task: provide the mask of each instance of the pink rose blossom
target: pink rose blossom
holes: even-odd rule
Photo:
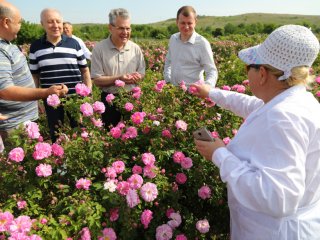
[[[173,220],[168,221],[167,225],[168,224],[172,229],[179,227],[182,222],[181,215],[178,213],[174,212],[170,214],[170,218]]]
[[[229,137],[227,137],[223,139],[223,142],[227,145],[231,140]]]
[[[130,208],[132,208],[136,206],[140,203],[140,201],[137,191],[133,189],[129,189],[129,190],[126,196],[127,204]]]
[[[125,128],[125,124],[123,122],[119,122],[116,126],[117,127],[120,129],[121,129]]]
[[[117,184],[117,188],[116,189],[120,195],[124,195],[123,196],[128,194],[130,187],[129,183],[126,181],[121,181]]]
[[[115,80],[115,86],[120,87],[124,87],[125,86],[125,82],[121,80]]]
[[[146,209],[142,212],[141,216],[140,220],[142,221],[140,222],[144,225],[144,229],[147,229],[153,217],[152,214],[153,216],[153,212],[151,210],[147,209]]]
[[[175,240],[187,240],[187,238],[184,234],[180,234],[176,236]]]
[[[317,91],[315,95],[315,96],[320,97],[320,91]]]
[[[81,137],[85,139],[89,137],[89,133],[87,131],[84,131],[81,133]]]
[[[151,179],[155,177],[156,177],[156,172],[157,168],[155,166],[151,165],[147,165],[143,168],[144,176],[147,177]]]
[[[166,210],[166,215],[169,219],[172,212],[173,213],[176,211],[172,208],[170,208]]]
[[[33,122],[30,122],[26,124],[26,130],[28,134],[28,137],[32,139],[38,139],[40,136],[39,127],[37,123]]]
[[[89,188],[91,184],[91,180],[89,180],[85,178],[79,178],[81,179],[77,180],[76,184],[76,188],[79,189],[89,190]]]
[[[163,113],[163,109],[160,107],[158,108],[156,109],[158,110],[156,110],[158,114],[162,114]]]
[[[155,86],[154,89],[156,92],[161,92],[162,91],[164,86],[166,85],[166,81],[164,80],[160,80],[162,81],[158,81]]]
[[[127,138],[133,139],[137,137],[138,133],[136,127],[128,127],[125,134],[129,137]]]
[[[117,174],[118,174],[122,173],[125,169],[125,163],[122,161],[116,161],[112,163],[112,166],[115,170]]]
[[[226,85],[222,86],[222,89],[228,91],[232,90],[231,89],[231,87]]]
[[[113,167],[107,167],[105,175],[107,178],[114,179],[117,177],[116,169]]]
[[[108,94],[105,99],[110,105],[112,102],[115,98],[116,97],[112,94]]]
[[[91,104],[87,103],[83,103],[80,107],[80,111],[82,112],[83,116],[88,117],[93,115],[93,106],[92,108]]]
[[[54,156],[63,157],[64,153],[64,151],[63,147],[62,147],[59,145],[55,143],[51,146],[52,148],[52,152]]]
[[[170,138],[168,139],[172,138],[172,135],[170,131],[171,130],[165,129],[162,131],[162,136],[166,138]]]
[[[17,206],[19,210],[23,209],[27,206],[27,202],[23,200],[21,200],[17,202]]]
[[[147,166],[153,166],[155,162],[155,156],[151,153],[143,153],[142,155],[142,159],[143,163]]]
[[[249,80],[247,79],[243,81],[242,84],[245,85],[249,85]]]
[[[24,151],[21,147],[17,147],[17,148],[12,149],[9,153],[8,155],[9,159],[15,162],[19,162],[23,161],[23,160],[25,156]]]
[[[118,220],[119,216],[119,208],[112,208],[109,213],[110,214],[110,218],[109,218],[111,222],[114,222]]]
[[[50,94],[47,98],[47,103],[49,106],[56,107],[60,105],[60,100],[58,96],[59,95],[53,94],[51,96]]]
[[[156,228],[156,240],[169,240],[171,239],[173,235],[173,231],[172,229],[169,225],[165,224],[161,225]]]
[[[102,237],[98,237],[98,240],[116,240],[117,238],[115,231],[111,228],[105,228],[105,230],[104,228],[102,232],[103,236]]]
[[[110,133],[112,137],[116,139],[121,137],[122,132],[120,128],[118,127],[113,127],[112,129],[111,127]]]
[[[140,87],[134,87],[132,90],[133,94],[132,95],[133,98],[138,99],[141,97],[142,92]]]
[[[133,110],[134,106],[132,103],[128,102],[127,102],[124,107],[126,111],[130,112],[131,111]]]
[[[140,175],[136,174],[134,174],[130,176],[127,180],[127,181],[129,184],[130,188],[135,189],[137,189],[141,188],[141,187],[143,183],[143,179]]]
[[[204,199],[209,199],[211,196],[211,190],[208,186],[204,185],[206,186],[202,186],[198,191],[198,195],[200,198],[206,200]]]
[[[46,225],[48,221],[46,218],[41,218],[40,221],[41,224]]]
[[[131,119],[133,123],[138,125],[142,123],[144,120],[145,115],[146,117],[146,113],[144,112],[134,112],[136,113],[132,114]]]
[[[81,96],[89,96],[91,92],[91,89],[86,86],[86,85],[82,83],[78,83],[75,87],[76,93]]]
[[[180,165],[181,161],[185,158],[185,156],[182,152],[178,151],[176,151],[173,155],[173,159],[175,163],[179,163]]]
[[[35,170],[37,175],[37,176],[42,177],[47,177],[52,175],[52,169],[51,165],[47,164],[41,164],[37,166]]]
[[[145,184],[140,188],[140,193],[142,198],[147,202],[151,202],[157,198],[158,194],[157,186],[153,183],[149,182]]]
[[[9,212],[5,211],[7,212],[0,212],[0,232],[4,232],[9,231],[9,226],[10,226],[12,221],[14,220],[14,216]]]
[[[95,102],[94,102],[92,106],[93,106],[94,113],[95,112],[99,113],[101,114],[105,112],[105,107],[104,103],[100,102],[101,101],[97,101]]]
[[[193,166],[193,162],[191,158],[187,157],[185,157],[185,159],[184,157],[180,163],[182,168],[185,169],[189,169]]]
[[[34,234],[30,236],[29,237],[27,240],[41,240],[43,239],[39,236],[35,234]],[[10,240],[11,240],[11,239],[10,238]]]
[[[80,240],[91,240],[91,236],[90,231],[88,227],[84,227],[84,229],[83,227],[81,231],[80,234],[81,232],[81,236]]]
[[[177,120],[175,124],[175,125],[177,129],[181,129],[182,131],[186,131],[187,130],[187,126],[188,124],[182,120]]]
[[[142,172],[142,167],[137,165],[135,165],[132,169],[132,173],[135,174],[141,174]]]
[[[187,180],[187,176],[183,173],[177,173],[176,176],[176,182],[179,184],[184,184]]]
[[[216,131],[212,131],[214,132],[211,132],[212,137],[215,138],[219,138],[219,133]]]
[[[179,84],[181,89],[185,92],[187,91],[187,87],[184,81],[181,81],[180,84]]]
[[[36,160],[42,160],[42,159],[50,157],[52,153],[52,149],[50,145],[51,144],[40,142],[35,145],[35,152],[33,154],[33,158]]]
[[[10,226],[9,227],[9,231],[13,236],[13,233],[26,233],[30,231],[32,226],[32,222],[29,216],[20,216],[18,217],[12,221]]]
[[[210,228],[209,222],[205,219],[203,220],[199,220],[196,224],[196,228],[200,233],[204,234],[208,232]]]
[[[101,128],[103,125],[103,123],[101,119],[99,118],[100,119],[91,118],[91,121],[95,127]]]
[[[190,86],[188,90],[188,91],[190,94],[194,94],[198,92],[197,88],[193,86]]]
[[[320,76],[319,76],[315,78],[315,82],[319,84],[320,84]]]

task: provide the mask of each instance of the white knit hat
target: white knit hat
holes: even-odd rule
[[[272,32],[262,44],[239,51],[239,58],[247,64],[268,64],[284,72],[284,75],[278,78],[280,80],[288,79],[291,75],[291,68],[299,66],[306,66],[311,67],[319,52],[319,42],[315,35],[308,28],[298,25],[285,25],[278,28]]]

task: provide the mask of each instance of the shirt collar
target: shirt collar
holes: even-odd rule
[[[51,44],[48,40],[47,42],[47,38],[45,33],[41,38],[41,42],[44,43],[50,43]],[[68,37],[63,34],[61,36],[61,41],[57,44],[58,46],[61,42],[65,42],[66,41]]]
[[[10,42],[4,39],[0,38],[0,42],[1,42],[8,44],[12,44]]]
[[[197,33],[194,31],[191,36],[186,42],[193,44],[195,43]],[[181,33],[179,32],[177,36],[177,39],[181,41]]]
[[[109,47],[112,49],[117,49],[116,47],[111,40],[111,34],[107,39]],[[121,51],[126,51],[130,50],[129,43],[130,40],[128,40],[127,43],[126,43]]]

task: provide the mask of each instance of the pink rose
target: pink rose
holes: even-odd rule
[[[35,152],[33,154],[33,158],[36,160],[42,160],[42,159],[50,157],[52,153],[52,149],[50,145],[51,144],[45,143],[40,142],[35,145]]]
[[[19,210],[23,209],[27,206],[27,202],[23,200],[22,201],[18,201],[17,204],[17,206]]]
[[[118,174],[122,173],[125,169],[125,163],[122,161],[116,161],[112,163],[112,166],[115,170],[117,174]]]
[[[206,199],[210,198],[211,196],[211,190],[208,186],[204,185],[206,186],[202,186],[198,191],[198,195],[200,198],[205,200]]]
[[[111,228],[105,228],[105,230],[104,228],[102,232],[103,236],[102,237],[98,237],[98,240],[106,240],[104,239],[112,240],[116,240],[117,238],[115,231]]]
[[[177,120],[175,124],[175,125],[177,129],[181,129],[182,131],[186,131],[187,129],[187,125],[189,125],[182,120]]]
[[[105,107],[104,103],[103,103],[99,101],[95,101],[97,102],[93,103],[93,106],[92,104],[94,112],[100,113],[101,114],[105,112]]]
[[[187,176],[183,173],[177,173],[176,176],[176,182],[179,184],[184,184],[187,180]]]
[[[89,180],[85,178],[79,178],[81,179],[77,180],[76,184],[76,188],[79,189],[89,190],[89,188],[91,184],[91,180]]]
[[[141,222],[144,226],[144,229],[147,229],[153,217],[152,214],[153,216],[153,212],[151,210],[147,209],[146,209],[142,212],[141,217]]]
[[[132,189],[129,189],[129,190],[126,196],[127,204],[130,208],[132,208],[138,205],[140,202],[139,196],[136,190]]]
[[[77,85],[76,83],[75,89],[77,94],[81,96],[89,96],[91,92],[91,89],[86,86],[86,85],[82,83],[78,83]]]
[[[24,151],[21,147],[17,147],[17,148],[12,149],[9,153],[8,155],[9,159],[15,162],[19,162],[23,161],[23,160],[25,156]]]
[[[52,169],[51,165],[47,164],[40,164],[40,165],[36,167],[35,171],[36,171],[37,176],[42,177],[47,177],[52,175]]]
[[[196,227],[199,232],[203,234],[207,233],[209,231],[210,227],[209,223],[205,218],[204,220],[200,220],[196,223]]]
[[[153,166],[155,162],[155,156],[151,153],[143,153],[142,155],[142,159],[143,163],[147,166]]]
[[[120,87],[124,87],[125,86],[125,82],[121,80],[115,80],[115,86]]]
[[[115,98],[116,97],[112,94],[108,94],[105,99],[110,105],[112,102]]]
[[[162,136],[166,138],[170,138],[168,139],[172,138],[172,135],[170,131],[171,130],[165,129],[162,131]]]
[[[146,113],[144,112],[134,112],[136,113],[132,114],[131,119],[133,123],[138,125],[142,123],[144,120],[145,115],[146,117]]]
[[[185,169],[189,169],[193,166],[193,162],[191,158],[187,157],[185,157],[185,159],[184,157],[180,163],[182,168]]]
[[[50,106],[55,107],[59,106],[60,102],[60,100],[58,96],[59,95],[53,94],[51,96],[50,94],[47,98],[47,104]]]
[[[59,145],[55,143],[52,145],[52,152],[54,156],[63,157],[64,153],[64,151],[63,147],[62,147]]]
[[[173,159],[175,163],[179,163],[180,165],[181,161],[185,158],[185,156],[182,152],[178,151],[176,151],[173,155]]]
[[[158,194],[157,186],[154,183],[148,182],[147,183],[143,185],[140,189],[140,193],[142,198],[147,202],[151,202],[157,198]]]
[[[93,114],[93,106],[92,108],[91,104],[87,103],[83,103],[80,107],[80,111],[82,112],[83,116],[88,117],[88,116],[92,116]]]
[[[26,124],[26,130],[28,134],[28,137],[32,139],[38,139],[40,137],[40,133],[38,124],[34,122],[30,122]]]
[[[171,239],[173,235],[173,231],[171,227],[169,225],[165,224],[161,225],[156,228],[156,240],[167,240]]]
[[[124,107],[126,111],[130,112],[131,111],[133,110],[134,106],[132,103],[128,102],[129,103],[126,103]]]

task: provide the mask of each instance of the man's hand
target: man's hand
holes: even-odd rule
[[[136,72],[129,74],[124,74],[124,75],[120,77],[120,80],[124,81],[127,84],[135,84],[139,81],[140,81],[142,77],[140,73]]]
[[[49,88],[48,89],[48,94],[49,92],[48,96],[54,94],[58,95],[60,97],[65,97],[68,92],[68,87],[66,85],[62,84],[60,85],[54,85]]]
[[[5,120],[8,118],[4,115],[3,116],[0,112],[0,121]]]

